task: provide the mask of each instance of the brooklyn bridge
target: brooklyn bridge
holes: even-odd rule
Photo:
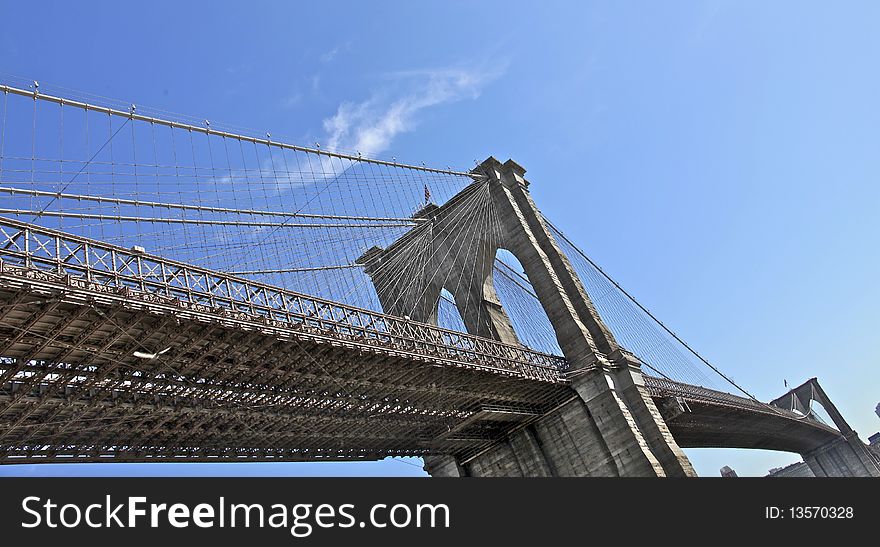
[[[467,171],[406,164],[343,151],[293,145],[281,138],[27,82],[3,84],[0,166],[0,463],[373,460],[393,456],[421,456],[433,476],[695,476],[682,447],[718,447],[779,450],[800,454],[815,476],[880,476],[880,462],[853,431],[815,378],[770,402],[761,402],[685,342],[619,285],[537,208],[522,166],[490,157]]]

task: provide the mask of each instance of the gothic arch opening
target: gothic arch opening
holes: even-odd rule
[[[492,275],[490,278],[491,286],[486,288],[495,292],[502,308],[506,313],[520,342],[527,347],[540,351],[557,355],[563,355],[555,331],[520,262],[512,252],[502,248],[497,251]]]
[[[454,297],[446,288],[441,290],[437,307],[437,324],[442,328],[463,332],[467,332],[464,321],[456,305]]]
[[[830,415],[820,401],[811,398],[808,408],[802,409],[796,408],[793,412],[804,415],[808,415],[826,425],[835,429],[839,429]]]

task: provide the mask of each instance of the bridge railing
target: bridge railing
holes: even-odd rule
[[[677,396],[687,399],[710,402],[751,409],[769,411],[769,405],[762,402],[699,386],[678,382],[664,378],[645,375],[644,378],[646,387],[652,396]]]
[[[170,303],[184,308],[229,314],[242,314],[299,330],[377,343],[395,350],[426,356],[432,356],[550,381],[558,381],[560,371],[568,367],[564,358],[520,347],[306,295],[227,274],[150,255],[135,249],[128,249],[15,220],[0,217],[0,263],[14,267],[39,270],[69,277],[72,282],[84,287],[94,284],[162,296]]]

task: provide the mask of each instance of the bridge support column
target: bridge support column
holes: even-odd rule
[[[646,388],[639,364],[633,357],[619,350],[613,361],[627,364],[616,369],[615,383],[625,403],[632,413],[646,442],[662,467],[666,476],[678,477],[685,476],[696,476],[696,473],[688,459],[673,437],[667,425]]]
[[[608,454],[614,463],[619,476],[666,476],[665,471],[648,444],[637,423],[636,418],[626,403],[624,394],[617,389],[616,375],[617,371],[609,369],[604,370],[598,369],[586,373],[574,382],[574,387],[589,412],[590,416],[601,435]]]
[[[803,455],[804,460],[816,477],[880,477],[880,466],[854,431],[842,439]]]
[[[424,463],[424,468],[432,477],[465,477],[467,475],[464,469],[453,456],[447,455],[431,455],[423,457]]]
[[[425,456],[425,469],[430,475],[439,477],[458,476],[488,477],[495,476],[583,476],[607,477],[622,476],[686,476],[694,473],[689,467],[674,473],[675,467],[661,461],[654,453],[645,437],[639,434],[637,422],[623,401],[625,395],[614,387],[617,383],[614,370],[593,371],[583,373],[575,384],[576,393],[571,400],[527,426],[513,432],[492,447],[463,461],[452,456]]]

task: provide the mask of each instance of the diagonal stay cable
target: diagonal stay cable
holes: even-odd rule
[[[707,366],[732,385],[751,399],[760,402],[757,398],[743,388],[712,364],[677,335],[663,323],[653,314],[624,289],[600,267],[593,261],[562,232],[551,222],[545,217],[543,217],[544,221],[567,243],[585,260],[620,291],[624,295],[643,312],[661,327],[665,331]]]
[[[126,118],[124,122],[116,130],[99,148],[91,157],[89,160],[84,163],[71,179],[67,181],[59,191],[59,193],[63,193],[104,149],[123,128],[127,125],[131,118]],[[56,195],[46,203],[36,216],[30,222],[35,222],[40,215],[45,212],[52,203],[57,200],[57,195]]]

